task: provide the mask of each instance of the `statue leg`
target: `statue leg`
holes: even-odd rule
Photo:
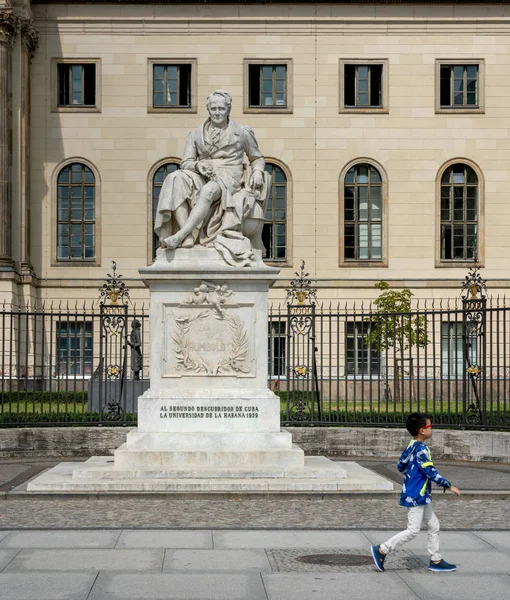
[[[174,249],[180,246],[188,236],[190,236],[195,228],[199,226],[207,216],[210,211],[212,204],[220,198],[221,194],[221,189],[217,183],[211,181],[206,184],[201,189],[196,203],[185,222],[182,226],[178,223],[181,228],[176,234],[168,237],[164,240],[165,245],[170,249]]]
[[[180,231],[185,226],[190,214],[188,203],[181,204],[173,213]],[[181,245],[185,248],[189,248],[193,247],[194,243],[193,235],[189,234],[183,241]]]

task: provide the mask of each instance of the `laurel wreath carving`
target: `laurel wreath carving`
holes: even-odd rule
[[[231,346],[223,355],[215,366],[193,351],[193,344],[189,335],[193,322],[204,319],[211,315],[211,310],[202,310],[194,314],[190,313],[175,319],[176,325],[176,331],[172,338],[174,342],[174,347],[176,359],[176,369],[188,371],[197,374],[204,372],[209,375],[249,373],[250,369],[247,363],[248,345],[248,336],[239,318],[224,311],[212,313],[215,319],[226,321],[232,333]]]

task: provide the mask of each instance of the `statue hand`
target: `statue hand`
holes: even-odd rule
[[[254,170],[251,175],[249,184],[251,189],[255,191],[261,191],[263,187],[264,181],[264,177],[263,173],[259,170]]]
[[[197,169],[200,174],[206,178],[211,178],[214,172],[213,169],[209,164],[204,161],[198,161],[196,167]]]

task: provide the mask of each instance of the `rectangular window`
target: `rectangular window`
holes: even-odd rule
[[[269,327],[268,352],[268,372],[270,377],[280,377],[286,375],[286,322],[277,320],[275,321],[269,320]]]
[[[441,325],[441,359],[442,377],[457,379],[462,379],[469,362],[469,365],[477,365],[477,337],[472,335],[466,330],[466,334],[464,337],[464,324],[461,322],[443,322]],[[469,361],[464,361],[466,357]]]
[[[153,64],[153,107],[158,108],[166,107],[179,108],[191,108],[191,64]]]
[[[470,60],[458,59],[454,60],[436,60],[436,112],[483,112],[484,108],[483,85],[483,72],[484,62],[480,60]]]
[[[61,63],[57,65],[58,75],[58,107],[96,107],[96,64],[92,63],[84,64]]]
[[[244,108],[245,112],[292,112],[291,99],[291,61],[287,60],[245,59],[245,89]]]
[[[441,107],[453,107],[457,106],[464,107],[478,107],[478,65],[440,65],[440,103]]]
[[[249,66],[249,108],[260,107],[266,108],[271,107],[287,107],[287,69],[286,65],[255,65],[253,64]]]
[[[196,112],[197,84],[196,80],[197,72],[197,59],[152,58],[148,58],[148,112],[156,113],[181,112]]]
[[[380,353],[369,343],[370,324],[363,321],[346,322],[346,331],[345,350],[346,354],[345,361],[345,371],[346,375],[362,376],[375,375],[379,373],[380,365]]]
[[[56,369],[57,375],[64,376],[76,375],[81,376],[89,376],[92,374],[93,356],[93,335],[91,322],[71,322],[67,321],[57,323],[56,338]]]
[[[373,112],[388,112],[387,67],[388,61],[384,59],[342,59],[340,63],[340,112],[354,112],[362,110]]]

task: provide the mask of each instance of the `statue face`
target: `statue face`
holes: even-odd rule
[[[225,99],[219,96],[213,96],[210,101],[207,108],[212,122],[215,126],[223,126],[226,122],[229,116],[230,110]]]

